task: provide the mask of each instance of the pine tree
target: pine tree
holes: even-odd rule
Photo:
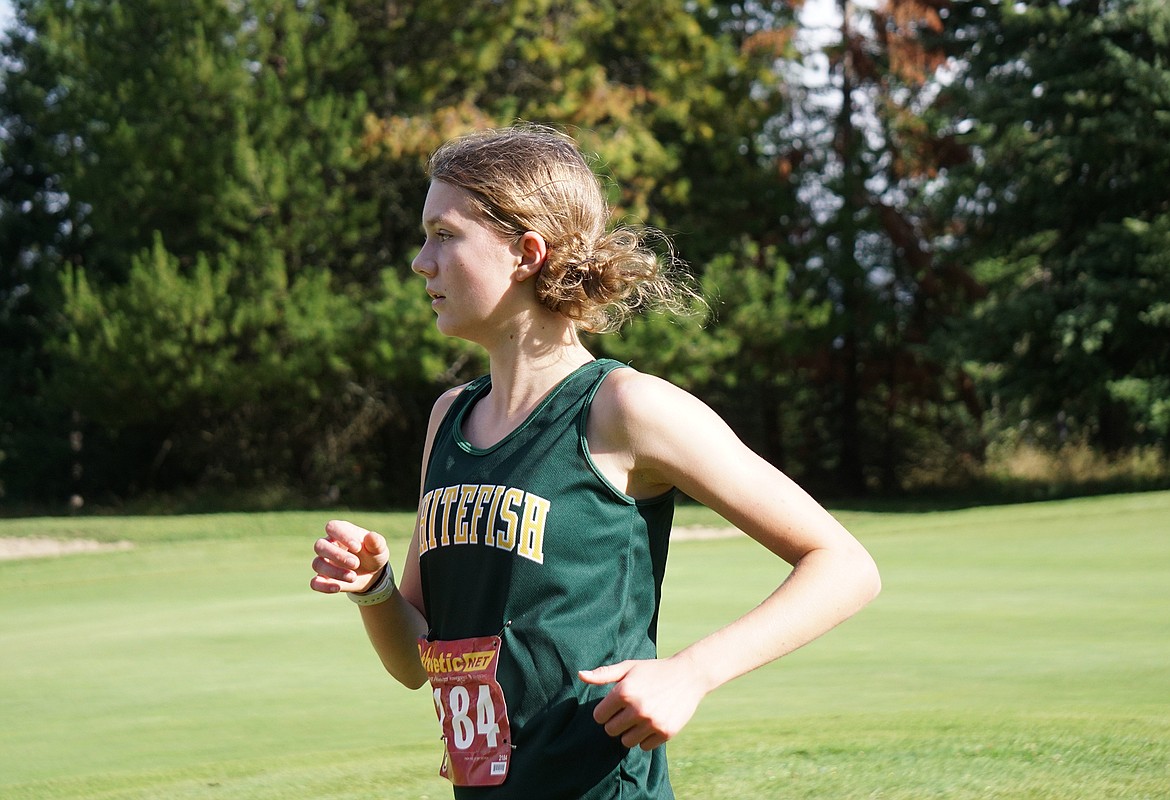
[[[27,399],[8,439],[24,441],[7,462],[15,476],[28,471],[37,425],[43,442],[65,442],[63,419],[80,418],[87,445],[81,490],[107,499],[192,485],[243,487],[285,483],[313,498],[348,480],[376,492],[384,479],[371,469],[354,479],[354,453],[395,409],[392,386],[411,391],[401,357],[386,356],[387,344],[419,338],[399,335],[377,347],[364,336],[378,324],[361,310],[403,287],[381,275],[378,210],[355,178],[363,167],[364,95],[332,89],[355,69],[354,24],[339,3],[192,3],[26,0],[16,7],[22,27],[13,40],[2,105],[6,125],[4,201],[43,223],[33,236],[27,226],[6,225],[0,247],[21,267],[6,294],[10,323],[27,333],[23,354],[6,359]],[[29,482],[56,488],[63,465],[49,461],[50,479]],[[33,412],[44,405],[56,411],[46,421]]]
[[[927,202],[947,169],[967,157],[930,111],[945,59],[932,40],[941,28],[940,3],[917,0],[892,0],[871,10],[846,1],[839,4],[835,32],[806,31],[803,60],[784,64],[794,96],[787,115],[775,124],[776,143],[792,181],[798,185],[803,210],[791,223],[787,244],[794,295],[810,293],[832,309],[801,361],[816,394],[809,398],[806,423],[799,429],[817,439],[804,447],[820,454],[816,479],[852,495],[876,486],[888,492],[941,473],[937,467],[979,447],[970,435],[979,407],[956,353],[937,344],[938,336],[978,289],[962,269],[937,257],[931,242],[943,232]],[[824,63],[821,73],[809,68]]]
[[[195,487],[249,487],[287,481],[307,498],[363,491],[383,502],[412,500],[418,464],[392,455],[417,450],[429,404],[441,386],[476,368],[471,351],[437,340],[423,294],[408,276],[425,186],[424,158],[440,140],[474,127],[509,124],[519,117],[564,126],[601,157],[598,170],[616,178],[611,200],[628,217],[677,230],[687,258],[700,265],[743,235],[766,236],[780,189],[753,135],[774,108],[766,52],[740,51],[747,35],[734,4],[628,1],[619,3],[406,4],[333,0],[164,3],[160,0],[18,0],[23,31],[12,43],[0,115],[15,122],[4,136],[5,153],[29,159],[6,203],[31,195],[48,229],[0,244],[15,249],[52,329],[32,332],[30,350],[48,371],[27,381],[33,402],[51,397],[62,420],[81,419],[86,441],[86,491],[122,496]],[[93,380],[98,367],[117,380]],[[10,465],[27,465],[28,450]]]
[[[968,167],[954,173],[949,202],[962,226],[957,244],[991,290],[971,332],[972,356],[982,362],[984,383],[1007,425],[1024,424],[1041,443],[1056,444],[1068,438],[1086,440],[1106,450],[1158,442],[1167,447],[1167,366],[1170,362],[1170,292],[1164,247],[1170,197],[1165,180],[1170,158],[1170,9],[1155,0],[1125,0],[1118,2],[956,3],[948,25],[948,44],[961,68],[944,100],[954,130],[962,132],[978,156]]]

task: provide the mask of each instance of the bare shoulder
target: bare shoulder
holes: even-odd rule
[[[699,437],[711,435],[726,436],[731,435],[723,420],[708,406],[694,395],[664,379],[629,368],[612,371],[599,388],[591,414],[591,427],[612,447],[628,451],[634,468],[647,469],[657,472],[672,462],[685,461],[690,457],[691,445]]]
[[[432,407],[429,419],[424,449],[424,464],[426,463],[432,442],[443,419],[461,392],[467,387],[466,383],[444,391],[436,400]]]
[[[612,444],[623,449],[634,485],[648,488],[672,486],[711,509],[789,562],[795,563],[810,550],[850,540],[847,533],[811,496],[774,466],[748,447],[716,412],[694,395],[664,380],[630,370],[615,370],[599,389],[598,400],[606,413],[599,419]]]
[[[449,407],[458,396],[465,390],[469,383],[463,383],[444,391],[437,399],[435,405],[437,407],[441,405],[444,406],[444,410]]]
[[[653,418],[661,411],[683,412],[696,406],[705,406],[698,398],[680,387],[662,378],[630,368],[621,368],[610,372],[598,391],[598,399],[605,404],[626,415]]]
[[[722,417],[698,397],[666,380],[631,369],[620,369],[612,372],[599,388],[590,420],[591,431],[596,431],[610,451],[624,453],[629,470],[639,486],[675,486],[694,498],[720,505],[719,498],[733,483],[738,487],[770,482],[780,473],[747,447]]]
[[[592,406],[599,422],[608,432],[632,435],[639,431],[672,424],[689,411],[693,413],[696,407],[705,407],[700,401],[688,392],[666,380],[631,368],[621,368],[610,372],[599,388]]]
[[[436,426],[451,407],[455,400],[462,392],[468,384],[465,383],[444,391],[436,400],[432,407],[430,418],[430,422],[432,426]]]

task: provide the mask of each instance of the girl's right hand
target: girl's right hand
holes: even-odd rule
[[[389,559],[387,543],[383,536],[346,521],[332,520],[325,525],[325,536],[316,541],[314,549],[317,556],[312,563],[315,574],[310,583],[312,589],[321,593],[360,592],[366,591],[376,580]]]

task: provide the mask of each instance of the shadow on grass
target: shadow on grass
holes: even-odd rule
[[[895,493],[874,491],[864,495],[839,495],[824,491],[811,490],[818,501],[834,510],[885,513],[923,513],[979,507],[1050,501],[1082,497],[1170,490],[1170,474],[1140,477],[1122,476],[1083,479],[1018,477],[974,478],[964,485],[941,488],[925,488]],[[65,501],[60,504],[0,503],[0,519],[35,517],[164,516],[198,514],[308,511],[342,514],[355,508],[368,512],[410,512],[409,508],[383,507],[366,503],[354,505],[330,498],[307,498],[283,487],[250,490],[156,493],[106,504],[93,504],[72,510]],[[692,499],[679,495],[679,506],[695,505]]]
[[[935,489],[895,495],[873,495],[857,497],[820,497],[821,502],[838,510],[889,513],[920,513],[957,510],[968,508],[1041,502],[1086,497],[1170,490],[1170,477],[1153,480],[1110,480],[1073,482],[1013,479],[1007,480],[985,481],[961,488]]]

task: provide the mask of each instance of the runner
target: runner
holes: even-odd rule
[[[683,389],[614,361],[593,358],[578,333],[607,331],[644,306],[684,306],[688,291],[646,244],[644,230],[607,228],[610,215],[597,180],[571,138],[546,128],[527,125],[469,135],[445,144],[431,158],[423,221],[426,240],[412,267],[426,282],[440,332],[481,345],[489,355],[490,373],[441,395],[433,408],[423,455],[423,480],[415,532],[397,585],[384,537],[348,522],[331,520],[315,546],[313,590],[346,594],[358,604],[370,641],[390,674],[412,689],[430,682],[447,751],[440,772],[453,782],[457,799],[672,798],[663,744],[688,723],[706,693],[807,643],[861,609],[880,590],[877,569],[865,549],[801,488],[745,446],[717,414]],[[706,505],[795,569],[756,609],[672,656],[658,659],[654,640],[675,495],[680,492]]]

